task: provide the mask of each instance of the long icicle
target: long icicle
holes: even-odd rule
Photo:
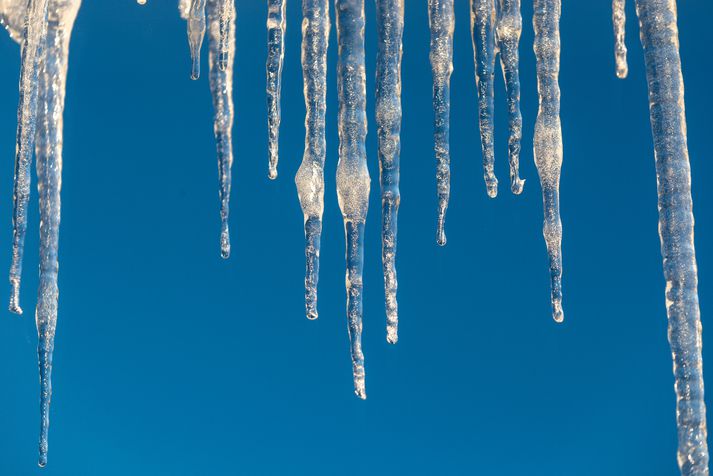
[[[640,25],[640,37],[644,51],[649,93],[650,117],[654,143],[658,195],[659,227],[664,275],[666,282],[666,303],[668,319],[668,336],[672,353],[675,382],[678,434],[678,463],[683,476],[702,476],[709,475],[706,420],[702,360],[701,326],[697,287],[698,281],[694,242],[694,220],[692,206],[690,165],[687,144],[683,81],[679,50],[676,4],[675,0],[637,0],[636,4]]]
[[[505,81],[509,118],[508,158],[509,156],[511,192],[515,194],[522,193],[525,181],[519,177],[519,161],[521,149],[522,127],[522,117],[520,109],[519,50],[519,43],[522,30],[522,19],[520,11],[520,0],[498,0],[499,7],[496,22],[496,40],[500,54],[501,65]]]
[[[12,261],[10,271],[11,292],[9,308],[13,313],[22,314],[20,303],[20,289],[25,238],[27,226],[27,210],[30,196],[31,168],[33,149],[35,137],[38,89],[38,68],[47,29],[48,0],[29,0],[22,41],[17,134],[16,139],[15,172],[13,195],[13,232]]]
[[[475,66],[475,74],[478,96],[479,119],[484,177],[488,196],[492,198],[497,197],[498,182],[494,170],[494,79],[496,52],[495,47],[494,24],[494,0],[471,0],[471,29]]]
[[[338,69],[339,123],[339,160],[337,168],[337,190],[339,205],[343,215],[346,239],[346,277],[348,328],[350,337],[355,393],[359,398],[366,399],[364,360],[361,343],[362,327],[362,315],[364,230],[368,207],[370,180],[366,159],[365,139],[367,134],[364,33],[365,20],[364,11],[364,0],[335,0],[339,51]]]
[[[615,38],[615,51],[616,73],[617,77],[622,79],[626,78],[628,74],[627,53],[625,38],[626,17],[625,10],[626,0],[612,0],[612,15]]]
[[[382,209],[382,262],[384,278],[387,325],[387,342],[394,344],[398,341],[397,277],[395,264],[397,240],[397,219],[400,200],[399,183],[400,137],[402,113],[401,102],[401,71],[402,43],[404,24],[404,0],[376,0],[377,15],[378,47],[376,66],[376,96],[375,101],[379,159]]]
[[[284,56],[284,38],[286,27],[286,18],[285,11],[287,0],[268,0],[268,17],[267,21],[268,37],[268,53],[266,66],[267,80],[268,137],[269,161],[268,177],[274,180],[277,176],[277,169],[279,157],[279,132],[281,117],[281,106],[280,102],[282,75]]]
[[[437,181],[438,210],[437,231],[437,243],[441,246],[446,245],[445,221],[450,193],[450,153],[449,140],[450,118],[450,79],[453,69],[453,37],[455,24],[454,7],[453,0],[428,0],[430,35],[430,58],[433,80],[434,138],[434,148],[437,165],[436,177]]]
[[[188,39],[192,64],[191,78],[197,80],[200,75],[200,65],[201,49],[206,30],[206,0],[192,0],[187,23],[187,29]]]
[[[232,129],[234,117],[234,108],[232,95],[233,89],[233,67],[235,47],[235,14],[231,12],[228,27],[228,61],[226,69],[221,69],[219,64],[222,53],[220,36],[223,7],[220,0],[208,0],[209,72],[209,80],[214,109],[214,133],[217,151],[219,176],[219,190],[221,225],[220,244],[222,258],[227,259],[230,254],[229,213],[229,206],[231,186],[231,169],[233,161],[232,136]],[[234,0],[230,0],[228,8],[234,8]]]
[[[539,109],[535,127],[534,144],[534,157],[542,188],[544,211],[544,227],[543,232],[549,257],[549,264],[551,279],[551,297],[553,317],[556,322],[563,322],[561,278],[562,280],[562,258],[561,253],[562,227],[559,210],[559,184],[563,153],[562,137],[560,117],[560,91],[558,82],[560,51],[559,21],[561,13],[561,0],[534,0],[534,10],[533,23],[535,34],[534,49],[537,61],[537,75],[539,99]]]
[[[326,149],[325,126],[327,81],[327,55],[330,28],[329,11],[329,0],[303,0],[302,7],[303,16],[302,31],[302,64],[306,112],[305,121],[305,145],[303,159],[295,178],[300,203],[304,216],[306,270],[305,277],[305,296],[306,316],[310,319],[318,318],[317,301],[317,289],[319,274],[319,259],[324,201],[324,168]]]
[[[74,22],[81,0],[49,0],[47,36],[38,79],[39,92],[38,125],[36,132],[36,159],[40,216],[40,272],[36,319],[38,334],[38,353],[41,389],[41,422],[39,442],[39,466],[45,466],[47,462],[50,401],[52,392],[51,385],[52,359],[57,318],[59,292],[57,283],[58,271],[58,246],[61,202],[60,204],[63,134],[63,114],[70,38]]]

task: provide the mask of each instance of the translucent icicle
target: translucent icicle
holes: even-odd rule
[[[399,183],[400,137],[402,113],[401,102],[401,73],[402,41],[404,25],[404,0],[376,0],[377,13],[378,47],[376,66],[376,117],[379,148],[380,179],[382,208],[382,262],[384,278],[387,325],[387,341],[393,344],[398,341],[397,278],[395,265],[397,238],[397,218],[400,201]]]
[[[281,116],[280,102],[281,84],[284,55],[284,38],[286,26],[286,18],[285,14],[286,0],[268,0],[268,17],[267,21],[268,37],[268,54],[266,66],[267,80],[267,95],[269,147],[269,170],[268,175],[270,179],[275,179],[277,175],[279,140],[279,131]]]
[[[672,353],[677,403],[678,443],[678,463],[683,476],[700,476],[709,475],[706,420],[702,360],[701,324],[697,288],[698,279],[694,243],[694,220],[692,208],[690,165],[687,145],[683,79],[679,51],[676,5],[675,0],[637,0],[636,4],[640,25],[640,36],[644,51],[649,91],[650,117],[654,142],[658,192],[659,228],[664,274],[666,281],[666,303],[668,318],[668,335]]]
[[[488,196],[492,198],[497,196],[498,181],[494,172],[494,77],[496,52],[495,48],[494,25],[494,0],[471,0],[471,28],[475,65],[475,73],[478,97],[479,120],[485,184]]]
[[[450,118],[450,77],[453,70],[453,37],[455,24],[454,7],[453,0],[428,0],[430,35],[430,58],[433,80],[434,138],[437,167],[436,171],[438,204],[437,243],[442,246],[446,244],[445,221],[450,192],[450,161],[449,140]]]
[[[534,49],[537,61],[537,75],[539,98],[539,109],[535,127],[534,144],[534,157],[542,188],[544,208],[544,236],[549,257],[551,281],[551,297],[554,321],[559,322],[563,320],[561,279],[562,275],[562,259],[561,252],[562,230],[559,209],[559,184],[563,153],[560,113],[560,91],[558,82],[560,51],[559,21],[561,13],[561,0],[534,0],[534,10],[533,23],[535,34]]]
[[[228,59],[227,68],[222,71],[218,65],[221,54],[220,27],[222,7],[220,0],[208,0],[209,70],[209,79],[214,109],[214,132],[217,150],[219,177],[219,189],[221,224],[220,246],[222,258],[227,259],[230,254],[229,215],[229,206],[231,183],[231,169],[233,161],[232,138],[232,129],[234,117],[234,108],[232,96],[233,88],[233,68],[235,45],[235,12],[231,12],[228,28]],[[230,0],[230,7],[235,4]]]
[[[47,462],[49,419],[49,411],[51,396],[52,357],[57,319],[58,297],[58,241],[59,237],[63,131],[63,114],[70,38],[72,29],[81,0],[49,0],[48,25],[44,54],[40,63],[38,80],[39,92],[36,138],[36,158],[40,215],[40,271],[38,297],[36,312],[36,323],[38,331],[38,353],[41,388],[41,423],[39,443],[39,466],[45,466]]]
[[[612,14],[615,39],[615,50],[616,72],[617,77],[622,79],[626,78],[628,74],[627,51],[625,39],[625,33],[626,17],[625,10],[626,0],[612,0],[613,16]]]
[[[10,271],[11,294],[9,308],[13,313],[22,314],[19,299],[25,238],[27,226],[27,211],[30,193],[32,153],[35,137],[38,89],[38,67],[47,30],[47,20],[48,0],[29,0],[23,36],[21,58],[20,89],[16,143],[15,168],[15,175],[13,195],[13,234],[12,261]]]
[[[361,344],[362,324],[362,313],[364,228],[368,209],[368,200],[370,188],[370,179],[367,167],[365,141],[367,131],[366,104],[364,33],[365,20],[364,13],[364,0],[335,0],[339,51],[338,72],[338,86],[339,106],[338,123],[340,144],[337,171],[337,195],[345,226],[347,271],[346,278],[348,324],[351,346],[355,394],[362,399],[366,399],[364,361]]]
[[[235,7],[235,0],[219,0],[217,6],[219,17],[219,47],[218,66],[221,71],[225,71],[228,66],[230,50],[233,43],[230,40],[230,34],[229,32],[231,23],[234,21]]]
[[[523,189],[525,180],[519,178],[519,160],[521,148],[522,128],[522,117],[520,109],[519,50],[519,43],[522,30],[522,19],[520,11],[520,0],[498,0],[498,13],[496,21],[496,40],[500,54],[501,65],[505,81],[509,118],[508,154],[509,158],[511,192],[519,195]]]
[[[206,0],[192,0],[187,23],[187,27],[188,39],[192,64],[191,78],[195,80],[199,78],[200,74],[200,57],[201,49],[205,34],[206,28]]]
[[[324,201],[324,168],[326,148],[325,127],[327,79],[327,54],[330,28],[329,11],[329,0],[303,0],[302,7],[303,18],[302,29],[302,64],[306,112],[305,121],[305,145],[303,159],[295,178],[298,194],[304,217],[306,269],[305,278],[305,298],[306,314],[309,319],[318,318],[317,301],[317,287],[319,275],[319,259]]]

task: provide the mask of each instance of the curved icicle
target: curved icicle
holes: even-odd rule
[[[340,144],[337,171],[337,190],[339,205],[343,215],[346,239],[346,266],[347,310],[355,392],[359,398],[366,399],[364,360],[361,343],[362,327],[362,314],[364,229],[368,208],[370,179],[367,167],[365,141],[367,132],[364,33],[364,0],[335,0],[339,51],[338,70],[338,86],[339,106],[338,123]]]
[[[233,65],[235,46],[235,25],[234,10],[230,15],[230,20],[228,24],[228,61],[227,66],[223,71],[219,66],[221,55],[221,29],[222,7],[221,0],[208,0],[207,6],[208,16],[209,56],[209,80],[214,109],[214,133],[217,151],[219,176],[219,188],[221,227],[220,242],[222,258],[227,259],[230,254],[229,215],[229,207],[231,184],[231,169],[233,161],[232,138],[232,129],[234,117],[234,108],[232,95],[233,89]],[[233,9],[234,1],[230,0],[228,7]]]
[[[544,228],[543,232],[549,257],[549,264],[551,279],[551,297],[553,317],[556,322],[563,322],[561,278],[562,280],[562,258],[561,253],[562,227],[559,210],[559,184],[563,153],[560,113],[560,91],[558,82],[560,51],[559,21],[561,13],[561,0],[534,0],[534,10],[533,23],[535,34],[534,49],[537,61],[537,75],[539,98],[539,109],[535,127],[534,144],[534,157],[542,188],[544,209]]]
[[[200,63],[201,49],[206,30],[206,0],[192,0],[191,3],[187,24],[188,39],[192,64],[191,78],[195,80],[199,78],[200,74]]]
[[[626,15],[625,10],[626,0],[612,0],[612,15],[615,38],[615,50],[616,72],[617,77],[621,79],[626,78],[628,74],[627,53],[625,38]]]
[[[519,43],[522,30],[522,19],[520,11],[520,0],[498,0],[495,36],[500,55],[501,65],[505,81],[509,118],[508,158],[509,156],[511,192],[515,194],[522,193],[525,181],[519,177],[519,161],[521,148],[522,128],[522,117],[520,109],[519,50]]]
[[[16,140],[15,171],[13,195],[13,234],[12,259],[9,277],[11,285],[11,292],[9,308],[13,313],[22,314],[20,303],[20,289],[25,238],[27,226],[27,217],[30,192],[32,155],[35,137],[38,90],[38,71],[42,46],[46,38],[47,26],[48,0],[29,0],[21,47],[21,66],[19,90],[18,121]]]
[[[324,201],[324,168],[326,148],[325,127],[327,79],[327,54],[330,28],[329,11],[329,0],[303,0],[302,7],[303,16],[302,31],[302,64],[306,110],[305,123],[305,145],[303,159],[295,177],[295,181],[304,218],[306,268],[305,279],[305,296],[306,316],[310,319],[318,318],[317,301],[317,287],[319,275],[319,259]]]
[[[430,35],[430,57],[433,79],[434,139],[434,148],[437,165],[436,171],[438,203],[437,238],[438,245],[442,246],[446,244],[445,221],[450,193],[450,161],[449,140],[450,118],[450,77],[453,70],[453,37],[455,24],[454,7],[453,0],[428,0]]]
[[[644,51],[649,93],[650,117],[654,143],[658,195],[659,227],[664,275],[666,282],[666,303],[668,319],[668,337],[672,353],[675,382],[678,434],[678,463],[682,476],[708,476],[709,468],[702,360],[701,322],[697,288],[698,281],[694,242],[694,220],[692,206],[690,166],[687,146],[684,89],[679,50],[676,4],[675,0],[637,0],[636,4],[640,25],[640,36]]]
[[[399,183],[400,137],[402,113],[401,102],[401,73],[402,41],[404,25],[404,0],[376,0],[377,15],[378,47],[376,66],[376,112],[382,209],[382,262],[384,278],[387,325],[387,342],[395,344],[398,339],[397,278],[395,264],[397,240],[397,219],[400,200]]]
[[[266,66],[267,78],[267,93],[269,166],[268,177],[274,180],[277,176],[277,168],[279,157],[278,153],[279,147],[279,130],[281,118],[281,108],[280,103],[281,85],[284,56],[284,38],[286,26],[286,17],[285,12],[286,0],[268,0],[268,17],[267,21],[268,37],[268,54]]]
[[[478,96],[479,119],[484,177],[488,196],[492,198],[497,196],[498,181],[494,171],[494,86],[495,56],[494,15],[495,11],[494,0],[471,0],[471,30],[475,64],[475,73]]]

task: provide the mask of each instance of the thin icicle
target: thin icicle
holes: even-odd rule
[[[450,159],[449,140],[450,118],[450,77],[453,70],[453,37],[455,24],[454,7],[453,0],[428,0],[430,35],[430,58],[433,80],[434,138],[434,147],[437,164],[436,172],[438,203],[437,243],[442,246],[446,244],[445,221],[450,193]]]
[[[188,39],[192,64],[191,78],[195,80],[199,78],[200,74],[200,59],[201,49],[206,30],[206,0],[192,0],[187,23],[187,27]]]
[[[222,53],[220,40],[221,30],[220,26],[222,9],[221,0],[208,0],[207,6],[208,14],[209,58],[209,80],[214,109],[214,134],[216,142],[218,160],[221,227],[220,242],[222,258],[227,259],[230,254],[229,215],[229,206],[231,183],[231,169],[233,161],[232,140],[232,130],[234,115],[234,108],[232,96],[233,88],[233,68],[235,45],[235,25],[234,10],[230,15],[231,19],[228,24],[228,61],[226,69],[221,70],[218,64]],[[230,8],[234,7],[234,1],[230,0]]]
[[[217,63],[220,70],[225,71],[230,60],[230,53],[233,43],[230,39],[230,32],[231,25],[234,21],[235,7],[235,0],[219,0],[217,7],[219,18],[219,44],[218,49],[219,53]]]
[[[70,38],[72,29],[81,0],[49,0],[48,25],[45,48],[39,68],[38,85],[39,89],[38,124],[36,135],[36,158],[40,215],[40,272],[36,319],[39,340],[38,352],[41,388],[41,424],[39,442],[39,466],[45,466],[47,462],[49,419],[49,411],[51,396],[52,357],[57,319],[58,295],[57,277],[58,273],[58,247],[60,216],[60,199],[62,164],[63,126],[63,114]]]
[[[364,360],[361,344],[362,326],[362,313],[364,228],[368,209],[370,179],[367,167],[365,142],[367,131],[366,104],[364,33],[365,20],[364,13],[364,0],[335,0],[339,51],[338,72],[339,120],[339,160],[337,168],[337,190],[339,205],[343,215],[346,239],[346,280],[348,325],[351,347],[355,393],[359,398],[366,399]]]
[[[285,14],[286,0],[268,0],[268,17],[267,21],[268,37],[268,54],[266,67],[267,77],[267,95],[269,147],[269,170],[268,175],[270,179],[275,179],[277,175],[279,140],[279,131],[281,116],[280,98],[282,74],[284,55],[284,38],[286,26],[286,18]]]
[[[382,262],[384,278],[387,325],[387,342],[395,344],[398,339],[397,277],[395,265],[397,238],[397,218],[400,201],[399,183],[400,137],[402,113],[401,102],[401,73],[402,41],[404,25],[404,0],[376,0],[377,13],[378,49],[376,64],[376,117],[379,148],[380,177],[382,210]]]
[[[559,184],[563,153],[560,113],[560,91],[558,82],[560,54],[560,44],[559,23],[561,12],[561,0],[534,0],[534,10],[533,23],[535,34],[534,49],[537,61],[537,75],[539,98],[539,109],[535,127],[534,144],[534,157],[542,188],[544,209],[544,236],[549,257],[549,264],[551,279],[551,297],[553,317],[556,322],[563,322],[561,278],[562,280],[562,258],[561,253],[562,227],[559,210]]]
[[[330,29],[329,10],[329,0],[303,0],[302,7],[303,18],[302,29],[302,64],[306,112],[305,121],[305,145],[303,159],[295,178],[299,198],[304,217],[306,267],[305,280],[305,298],[306,314],[309,319],[318,318],[317,301],[317,287],[319,275],[319,259],[324,201],[324,168],[326,147],[325,128],[327,77],[327,53]]]
[[[612,0],[614,35],[615,33],[615,50],[616,72],[617,77],[622,79],[626,78],[628,74],[627,53],[625,38],[626,15],[625,10],[626,0]]]
[[[25,237],[27,226],[27,211],[30,193],[31,171],[30,172],[35,137],[38,87],[38,67],[47,30],[47,22],[48,0],[29,0],[23,36],[21,57],[20,90],[16,144],[14,189],[13,194],[13,234],[12,261],[10,271],[11,294],[9,308],[14,313],[21,314],[20,299],[20,288]]]
[[[509,158],[511,192],[519,195],[523,189],[525,180],[519,178],[519,160],[521,148],[522,128],[522,118],[520,106],[519,54],[518,50],[522,28],[522,19],[520,11],[520,0],[498,0],[498,13],[496,21],[496,40],[500,54],[501,65],[505,81],[509,118],[508,154]]]
[[[475,65],[475,74],[478,93],[478,99],[479,119],[484,177],[488,196],[492,198],[497,196],[498,181],[495,175],[494,168],[494,76],[496,55],[494,29],[494,0],[471,0],[471,28]]]
[[[654,142],[658,192],[659,228],[664,274],[666,281],[666,303],[668,318],[668,335],[672,353],[677,405],[678,447],[678,463],[683,476],[703,476],[709,474],[709,468],[702,360],[701,322],[697,288],[698,281],[694,242],[694,220],[692,206],[690,167],[687,144],[683,80],[680,61],[676,5],[675,0],[637,0],[636,4],[640,25],[640,36],[644,51],[649,91],[650,117]]]

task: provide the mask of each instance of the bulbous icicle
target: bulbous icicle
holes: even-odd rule
[[[234,12],[231,13],[231,19],[228,25],[229,54],[227,68],[222,71],[218,65],[221,55],[221,20],[222,6],[219,0],[208,0],[207,6],[208,20],[209,52],[209,80],[214,110],[214,133],[216,144],[218,161],[221,228],[220,240],[221,254],[222,258],[227,259],[230,254],[229,213],[229,206],[231,186],[231,171],[233,160],[232,137],[232,131],[234,116],[234,108],[232,95],[233,89],[233,69],[235,46],[235,23]]]
[[[47,36],[38,74],[39,102],[37,113],[37,125],[35,146],[40,214],[40,270],[36,320],[38,335],[38,352],[41,388],[41,422],[39,442],[39,466],[45,466],[47,462],[50,401],[52,392],[51,385],[52,357],[57,319],[58,299],[58,244],[59,236],[63,133],[63,117],[69,46],[72,28],[81,0],[49,0]]]
[[[365,20],[364,11],[364,0],[335,0],[339,51],[338,70],[338,86],[339,108],[338,118],[339,138],[339,161],[337,167],[337,190],[339,205],[343,215],[346,239],[346,266],[347,312],[355,392],[359,398],[366,399],[364,360],[361,343],[362,327],[362,316],[364,228],[368,209],[370,179],[367,167],[365,141],[367,132],[364,33]]]
[[[551,281],[551,298],[554,321],[563,322],[561,279],[562,275],[562,258],[561,253],[562,227],[559,210],[559,184],[563,153],[560,113],[560,91],[558,82],[560,55],[559,21],[561,14],[561,0],[534,0],[534,10],[533,23],[535,34],[534,49],[537,62],[537,75],[539,98],[539,109],[535,127],[534,144],[534,157],[542,188],[544,208],[544,236],[548,252]]]
[[[267,80],[268,135],[269,163],[268,177],[274,180],[277,176],[277,168],[279,157],[279,130],[281,118],[281,110],[280,101],[282,74],[284,55],[284,38],[286,26],[286,18],[285,11],[287,0],[268,0],[268,17],[267,21],[268,37],[268,54],[266,66]]]
[[[31,179],[31,167],[36,127],[38,87],[38,69],[47,30],[48,0],[28,0],[26,18],[23,30],[23,39],[21,43],[21,66],[19,90],[18,120],[16,140],[15,171],[13,194],[13,233],[12,258],[9,279],[11,284],[10,311],[21,315],[20,298],[20,288],[24,250]]]
[[[694,242],[694,221],[692,206],[690,164],[687,145],[683,79],[681,68],[675,0],[637,0],[636,4],[640,25],[640,37],[644,51],[649,93],[650,119],[653,133],[658,194],[659,230],[666,288],[665,294],[668,319],[668,336],[672,352],[676,394],[678,437],[678,462],[682,476],[703,476],[709,474],[709,467],[702,359],[701,323],[697,287],[698,281]]]
[[[327,81],[327,54],[330,28],[329,9],[329,0],[303,0],[302,7],[303,18],[302,27],[302,65],[306,111],[305,122],[305,143],[303,159],[295,178],[298,195],[304,218],[306,268],[305,279],[305,298],[306,314],[309,319],[318,318],[317,301],[317,289],[319,274],[319,259],[324,201],[324,168],[326,149],[325,126]]]
[[[188,39],[192,64],[191,78],[195,80],[199,78],[200,74],[200,59],[201,49],[206,30],[206,0],[191,0],[191,4],[188,17],[187,28]]]
[[[402,113],[401,102],[401,71],[402,43],[404,24],[404,0],[376,0],[377,15],[378,47],[376,66],[376,121],[377,125],[382,211],[382,262],[384,278],[387,325],[387,342],[395,344],[398,339],[397,277],[395,264],[397,239],[397,218],[400,201],[399,182],[399,169],[401,142],[400,137]]]
[[[475,65],[475,74],[478,96],[479,119],[484,177],[488,196],[492,198],[497,196],[498,181],[494,171],[494,83],[495,61],[496,55],[494,29],[495,13],[494,0],[471,0],[471,28]]]
[[[615,41],[615,50],[616,72],[617,77],[622,79],[626,78],[628,74],[627,51],[625,37],[626,16],[625,11],[626,0],[612,0],[612,5],[613,15],[612,13]]]
[[[522,193],[525,181],[519,177],[519,161],[521,149],[522,127],[522,117],[520,109],[519,50],[519,43],[522,30],[522,19],[520,11],[520,0],[497,0],[498,4],[496,21],[495,38],[500,55],[501,65],[505,82],[507,97],[509,130],[508,147],[508,152],[510,171],[510,183],[512,193],[518,194]]]
[[[453,37],[455,24],[454,7],[453,0],[428,0],[430,35],[430,58],[433,80],[434,138],[434,147],[437,166],[436,178],[437,182],[438,209],[437,232],[437,243],[442,246],[446,244],[445,221],[450,193],[450,161],[449,140],[450,118],[450,79],[453,69]]]

